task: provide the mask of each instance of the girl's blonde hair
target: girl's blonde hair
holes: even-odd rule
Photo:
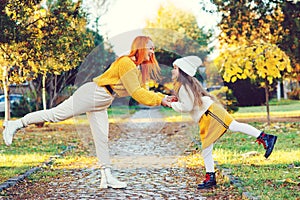
[[[197,78],[193,77],[188,75],[179,68],[179,75],[177,79],[178,82],[185,87],[186,90],[188,91],[192,90],[192,94],[189,92],[189,96],[194,95],[194,104],[201,106],[203,103],[201,97],[205,96],[209,96],[212,100],[218,103],[218,100],[212,95],[205,90],[200,83]],[[176,92],[178,94],[179,87]],[[189,90],[188,90],[188,86],[191,89]]]
[[[137,59],[134,61],[136,65],[141,65],[142,77],[143,84],[151,78],[158,79],[160,78],[160,68],[155,56],[155,54],[151,54],[149,62],[145,62],[144,59],[147,55],[147,43],[153,40],[148,36],[137,36],[132,43],[130,53],[126,56],[131,57],[133,56]]]

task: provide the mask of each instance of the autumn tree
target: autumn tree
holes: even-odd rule
[[[66,87],[68,77],[71,76],[74,70],[82,61],[87,54],[91,51],[94,46],[94,42],[92,34],[86,30],[86,14],[81,9],[81,2],[74,3],[73,1],[62,1],[47,1],[46,6],[41,8],[37,13],[38,17],[42,19],[40,24],[35,24],[36,31],[38,39],[34,40],[36,60],[38,66],[40,66],[38,74],[37,80],[41,80],[42,82],[34,81],[35,88],[43,88],[44,106],[45,109],[45,100],[46,88],[49,99],[49,106],[52,107],[59,94]],[[36,93],[40,93],[42,90],[35,90]],[[64,84],[63,81],[67,81]]]
[[[167,83],[171,81],[170,72],[173,61],[178,58],[184,56],[193,54],[198,56],[202,59],[205,60],[211,49],[208,48],[208,43],[210,42],[210,38],[212,34],[212,30],[204,31],[204,27],[199,27],[197,21],[196,17],[190,12],[177,7],[173,4],[168,1],[161,5],[158,10],[156,17],[147,20],[145,28],[143,30],[145,34],[150,35],[153,40],[155,44],[156,51],[156,56],[161,66],[161,70],[163,79],[159,82],[163,84]],[[200,74],[198,73],[195,75],[199,78],[201,78]]]
[[[211,49],[208,48],[209,40],[211,36],[212,32],[211,30],[207,31],[204,31],[204,27],[199,27],[197,21],[196,17],[190,12],[181,9],[177,7],[173,4],[169,2],[169,3],[160,6],[158,10],[157,15],[154,19],[149,19],[146,23],[145,32],[150,34],[155,43],[155,44],[158,49],[158,54],[161,51],[169,51],[171,58],[166,58],[170,60],[177,59],[176,55],[178,56],[182,56],[190,54],[194,54],[197,55],[203,59],[207,56]]]
[[[96,26],[96,30],[94,31],[87,28],[87,23],[93,23],[87,13],[83,9],[81,1],[74,3],[74,1],[56,1],[48,0],[45,8],[48,13],[46,20],[47,28],[43,36],[48,38],[48,42],[43,45],[48,52],[50,44],[51,48],[50,51],[57,58],[64,61],[58,63],[61,67],[53,69],[53,63],[49,62],[50,66],[50,71],[48,71],[45,86],[48,96],[49,107],[52,107],[59,103],[72,93],[68,86],[76,84],[78,85],[79,75],[90,81],[92,78],[86,75],[82,76],[82,72],[85,67],[81,66],[83,62],[85,63],[86,58],[94,48],[102,49],[101,54],[94,58],[98,61],[92,67],[88,69],[89,73],[95,74],[95,71],[100,71],[97,69],[103,69],[103,65],[115,58],[115,56],[112,52],[110,44],[105,44],[103,37],[99,34],[98,21],[102,13],[101,11],[105,12],[108,6],[108,1],[104,0],[92,1],[97,7],[97,15],[95,19]],[[33,82],[36,88],[41,88],[43,81],[41,81],[46,76],[40,75]]]
[[[219,10],[222,14],[222,19],[219,25],[222,32],[219,37],[221,53],[215,61],[223,75],[224,81],[229,82],[234,82],[239,79],[245,79],[249,78],[253,81],[258,82],[265,89],[268,124],[270,122],[269,103],[269,92],[274,81],[285,77],[286,72],[291,72],[291,69],[289,57],[276,45],[281,41],[285,30],[280,25],[283,20],[283,15],[279,6],[260,1],[249,1],[243,0],[238,2],[231,0],[227,1],[214,1],[217,5]]]
[[[294,89],[296,90],[300,90],[299,86],[300,80],[300,31],[299,33],[300,27],[300,1],[298,0],[297,1],[291,0],[285,0],[287,1],[283,1],[281,5],[283,14],[284,14],[284,19],[282,23],[282,26],[284,30],[286,30],[281,42],[279,43],[279,47],[284,50],[291,60],[291,64],[293,69],[292,78],[296,79],[296,85]]]
[[[14,1],[10,2],[8,1],[4,9],[6,14],[17,26],[16,30],[20,29],[22,32],[15,33],[15,37],[8,38],[6,43],[1,43],[6,57],[2,56],[2,61],[7,62],[5,66],[10,66],[8,72],[6,84],[14,83],[19,84],[27,81],[35,85],[31,88],[37,99],[36,105],[38,106],[43,95],[44,109],[46,104],[46,79],[48,84],[48,94],[52,100],[56,98],[58,93],[65,87],[65,84],[60,84],[60,88],[57,87],[57,76],[76,68],[87,54],[94,48],[94,41],[93,36],[86,28],[86,18],[85,13],[80,10],[80,0],[76,4],[72,1],[47,1],[47,7],[42,7],[37,1],[35,5],[30,1],[26,2],[29,4]],[[6,22],[1,25],[6,26]],[[39,81],[31,81],[33,80],[41,80]],[[46,78],[48,75],[48,81]]]
[[[35,12],[40,1],[8,1],[2,1],[0,6],[1,10],[0,24],[1,28],[0,51],[0,74],[2,77],[2,86],[4,91],[6,108],[5,113],[5,120],[10,119],[9,98],[8,94],[9,92],[9,85],[12,83],[21,83],[27,80],[28,77],[34,76],[34,72],[30,70],[33,65],[34,59],[31,53],[32,49],[29,49],[30,42],[27,40],[34,35],[31,30],[31,24],[28,20]]]

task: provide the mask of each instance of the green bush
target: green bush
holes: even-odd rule
[[[33,101],[31,101],[28,99],[24,97],[18,102],[14,102],[11,107],[11,115],[14,117],[22,117],[26,114],[33,111],[35,109],[35,105]]]

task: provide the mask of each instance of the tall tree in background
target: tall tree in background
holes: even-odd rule
[[[176,59],[183,56],[192,54],[199,56],[203,60],[205,60],[207,56],[211,51],[208,47],[212,34],[212,30],[205,31],[203,27],[199,27],[197,21],[196,17],[190,12],[181,9],[177,7],[172,3],[168,2],[160,6],[158,10],[157,15],[154,19],[150,19],[146,21],[146,26],[144,30],[145,33],[151,36],[155,44],[156,50],[156,54],[157,58],[161,65],[172,66],[172,62]],[[165,77],[161,82],[167,82],[171,81],[169,76],[170,72],[170,68],[162,68],[162,76]],[[201,77],[197,72],[197,76]]]
[[[252,0],[253,1],[242,0],[238,2],[231,0],[226,1],[212,1],[217,5],[218,9],[222,14],[222,19],[219,25],[222,32],[219,37],[221,51],[220,56],[216,59],[216,63],[220,68],[223,74],[223,77],[226,82],[234,82],[238,79],[245,79],[249,78],[253,81],[260,83],[265,90],[268,123],[270,123],[269,104],[269,92],[274,81],[285,77],[286,72],[291,72],[291,69],[289,57],[277,46],[285,32],[281,25],[283,18],[283,14],[279,5],[268,2]]]
[[[101,50],[101,55],[92,59],[97,60],[89,71],[90,75],[93,70],[98,68],[103,70],[105,65],[115,59],[115,55],[112,50],[110,45],[105,43],[102,36],[95,32],[87,29],[87,15],[82,9],[80,0],[76,2],[69,0],[65,1],[59,0],[58,1],[48,0],[45,5],[38,1],[8,1],[2,1],[1,6],[0,27],[4,31],[0,33],[0,74],[4,91],[6,91],[8,108],[9,109],[8,99],[9,87],[10,84],[20,84],[26,81],[30,83],[32,91],[36,99],[36,109],[40,109],[39,105],[43,95],[44,108],[46,104],[46,89],[50,107],[55,104],[54,101],[67,85],[74,84],[79,65],[97,44]],[[97,5],[106,5],[107,0],[98,0]],[[8,120],[10,112],[8,110],[6,113]]]
[[[236,1],[228,1],[210,0],[218,7],[218,11],[222,13],[222,20],[219,25],[222,30],[227,27],[231,29],[231,32],[226,33],[232,35],[236,30],[233,29],[239,29],[240,33],[243,31],[241,28],[243,24],[249,23],[251,29],[258,29],[261,24],[259,21],[263,21],[270,25],[270,33],[274,35],[278,35],[275,42],[290,58],[293,73],[291,78],[296,78],[298,81],[298,88],[300,77],[299,73],[300,69],[300,31],[300,11],[300,0],[273,0],[263,1],[257,0],[234,2]],[[279,9],[281,13],[280,19],[274,15]],[[264,33],[259,36],[264,38]],[[240,16],[244,14],[244,19]],[[246,19],[249,14],[250,19]],[[255,13],[254,16],[250,13]]]
[[[34,33],[32,31],[31,26],[33,22],[29,22],[29,18],[34,15],[34,13],[37,9],[40,1],[22,1],[16,0],[12,1],[8,0],[6,1],[1,1],[1,11],[0,24],[1,28],[0,49],[0,74],[2,77],[2,86],[4,91],[5,99],[5,120],[10,119],[9,98],[9,85],[13,83],[21,83],[25,81],[30,77],[35,76],[35,72],[30,69],[34,67],[34,60],[31,48],[27,48],[31,45],[28,39],[34,37]]]
[[[110,5],[113,1],[103,0],[88,0],[84,2],[87,4],[84,9],[89,12],[88,17],[88,27],[91,27],[87,30],[93,35],[94,41],[94,46],[93,50],[89,53],[79,67],[77,68],[76,77],[73,83],[75,87],[79,87],[86,82],[91,81],[95,77],[99,75],[115,60],[117,56],[114,51],[112,46],[103,36],[99,34],[101,32],[101,28],[100,19],[104,13],[108,10]]]
[[[46,109],[46,87],[47,89],[47,94],[49,98],[49,106],[52,107],[55,100],[67,84],[58,80],[58,76],[65,74],[71,75],[75,68],[81,63],[84,58],[92,49],[94,45],[92,34],[88,33],[86,27],[86,14],[80,9],[81,3],[79,0],[76,4],[72,0],[64,1],[60,0],[56,1],[48,0],[45,8],[41,8],[37,13],[37,18],[41,18],[41,24],[35,23],[36,33],[38,39],[33,40],[34,49],[36,50],[35,57],[38,66],[40,66],[38,70],[38,80],[32,82],[35,87],[31,88],[35,91],[37,97],[40,97],[41,87],[43,92],[43,99],[44,109]],[[34,89],[33,88],[38,88],[38,90]],[[37,107],[39,103],[37,102]]]
[[[46,88],[48,96],[49,107],[54,106],[73,93],[72,88],[74,89],[78,86],[83,83],[83,77],[86,82],[92,79],[91,74],[95,75],[95,74],[105,68],[106,64],[116,57],[114,53],[113,53],[110,45],[105,43],[104,38],[99,33],[100,31],[98,21],[101,16],[107,9],[110,1],[104,0],[91,1],[88,5],[93,6],[93,11],[96,7],[97,12],[95,16],[90,13],[89,14],[87,9],[83,8],[82,1],[75,3],[72,1],[59,1],[47,0],[47,7],[51,17],[56,17],[60,23],[52,25],[55,30],[59,30],[58,37],[65,37],[65,38],[60,45],[65,45],[67,48],[61,48],[57,55],[61,54],[68,55],[66,62],[74,64],[70,70],[62,70],[61,73],[48,73],[46,85]],[[94,57],[91,59],[98,60],[88,69],[86,68],[85,61],[94,48],[101,49],[101,54]],[[92,29],[87,28],[91,23],[96,24]],[[83,71],[88,71],[88,75],[86,72],[83,76]],[[79,60],[76,66],[74,61]],[[58,27],[64,26],[63,30]],[[38,84],[41,82],[34,81]]]
[[[10,84],[20,84],[28,81],[32,87],[30,87],[36,99],[36,109],[39,109],[43,96],[44,109],[46,105],[46,89],[49,102],[51,108],[59,94],[69,84],[73,83],[76,76],[77,68],[89,52],[98,44],[103,46],[103,57],[100,59],[107,60],[102,36],[87,29],[86,13],[81,10],[81,1],[75,2],[70,0],[66,1],[58,0],[59,1],[48,0],[46,4],[42,6],[39,1],[5,1],[1,6],[1,29],[2,27],[0,46],[0,61],[1,67],[0,71],[4,85],[4,90],[8,92]],[[106,51],[111,52],[111,50]]]
[[[287,1],[283,1],[281,5],[283,14],[284,14],[284,19],[282,23],[282,27],[286,31],[281,42],[279,43],[279,47],[284,50],[291,60],[291,63],[293,70],[292,78],[296,78],[296,86],[295,90],[299,90],[300,84],[299,86],[300,80],[300,11],[299,13],[300,7],[300,2],[299,0],[295,1],[289,0],[291,1],[285,0]]]
[[[147,20],[145,32],[149,33],[154,41],[156,46],[160,48],[174,52],[181,56],[193,53],[199,56],[203,59],[207,56],[211,49],[208,48],[208,43],[209,45],[211,35],[212,35],[211,31],[204,31],[204,27],[199,27],[195,16],[191,13],[187,11],[181,9],[177,7],[172,3],[168,3],[160,6],[156,18]]]

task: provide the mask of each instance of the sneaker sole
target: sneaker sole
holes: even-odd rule
[[[217,185],[212,185],[210,186],[201,188],[197,187],[198,190],[207,189],[209,189],[217,187]]]

